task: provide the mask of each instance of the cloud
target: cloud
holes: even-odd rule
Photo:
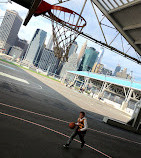
[[[105,49],[104,57],[103,58],[102,63],[108,68],[114,70],[118,63],[119,64],[124,68],[124,67],[128,68],[128,73],[132,70],[134,71],[134,75],[136,79],[141,81],[141,66],[131,61],[126,59],[120,55],[116,54],[108,49]],[[18,35],[19,35],[20,38],[30,41],[34,34],[37,28],[43,29],[43,30],[47,32],[47,38],[46,42],[47,44],[49,38],[52,33],[52,29],[51,22],[41,16],[37,17],[32,17],[32,18],[26,27],[22,25]],[[82,15],[87,21],[87,25],[84,29],[83,32],[85,32],[89,34],[94,38],[104,42],[104,38],[103,37],[100,28],[99,28],[97,20],[91,5],[90,1],[87,1],[84,11]],[[28,10],[25,8],[13,2],[12,3],[12,4],[8,3],[7,5],[3,4],[4,5],[0,5],[0,16],[4,16],[6,9],[15,10],[17,11],[22,18],[24,20],[27,14]],[[66,7],[75,11],[80,14],[84,1],[85,0],[70,0],[70,1],[59,5]],[[110,29],[104,26],[103,25],[103,29],[109,43],[114,38],[117,33],[117,31],[113,29]],[[121,38],[120,34],[112,45],[113,46],[121,50],[122,50]],[[86,40],[86,39],[80,36],[76,40],[79,46],[77,52],[78,54],[81,48],[81,47]],[[88,46],[96,48],[98,51],[102,47],[90,41],[88,41]],[[128,44],[124,38],[123,37],[124,47],[125,51],[127,51],[130,46]],[[100,20],[103,18],[102,13],[97,9],[99,8],[95,7]],[[133,56],[136,57],[135,51],[132,47],[128,53]],[[49,3],[54,4],[58,2],[58,0],[45,0]],[[104,18],[103,23],[105,23],[108,25],[112,26],[110,22]]]

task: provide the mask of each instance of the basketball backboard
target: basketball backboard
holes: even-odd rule
[[[35,12],[39,5],[42,1],[43,0],[35,0],[31,1],[29,0],[25,0],[21,3],[24,3],[20,5],[24,6],[22,5],[25,4],[23,5],[28,4],[29,7],[29,3],[32,3],[30,4],[31,6],[32,7],[28,8],[29,10],[25,20],[23,24],[25,26],[26,26]],[[71,1],[69,0],[56,0],[55,3],[56,4],[65,3],[63,2]],[[16,2],[18,1],[16,0],[12,0]],[[26,7],[27,9],[27,6],[25,6]]]
[[[31,8],[30,8],[25,20],[23,24],[24,25],[26,26],[30,20],[32,16],[38,7],[42,0],[34,0],[31,6]]]

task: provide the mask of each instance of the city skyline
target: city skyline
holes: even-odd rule
[[[123,57],[109,50],[105,49],[105,53],[102,60],[102,64],[104,64],[106,68],[108,68],[114,70],[117,65],[122,63],[122,67],[127,67],[128,69],[128,73],[132,71],[133,71],[133,75],[135,78],[135,80],[141,81],[141,70],[140,68],[141,66],[135,63],[130,60],[126,59]],[[25,39],[29,41],[31,38],[32,33],[37,27],[41,28],[44,27],[44,29],[50,33],[46,41],[47,44],[48,39],[52,32],[51,25],[50,21],[48,21],[45,19],[41,17],[35,18],[34,16],[30,22],[27,27],[22,26],[22,27],[19,33],[19,37],[23,39]],[[9,9],[18,8],[16,9],[22,17],[23,18],[25,18],[27,11],[26,9],[14,3],[13,4],[3,5],[1,8],[1,15],[3,15],[6,9]],[[76,41],[77,41],[79,46],[77,53],[78,54],[80,50],[82,45],[86,40],[85,38],[79,37],[78,38]],[[102,47],[92,42],[88,41],[88,46],[91,47],[91,46],[94,47],[99,51],[101,48]],[[95,37],[99,36],[100,38],[99,32],[97,26],[95,30],[92,31],[96,32]],[[130,52],[132,53],[132,48]],[[116,44],[119,45],[119,42]],[[89,8],[89,7],[90,6],[86,7]],[[101,13],[99,12],[98,12],[99,14]],[[96,22],[95,19],[94,21]],[[30,31],[31,33],[29,33]],[[93,33],[92,34],[93,36]]]

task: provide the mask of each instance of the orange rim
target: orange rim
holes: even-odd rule
[[[77,27],[82,27],[86,26],[87,23],[85,19],[80,15],[74,11],[64,7],[60,6],[58,6],[52,5],[44,1],[42,1],[35,12],[34,16],[35,15],[36,16],[43,15],[41,14],[46,15],[44,14],[48,12],[49,15],[53,17],[54,17],[56,18],[51,20],[54,20],[61,23],[61,22],[66,24],[70,24],[68,25]],[[68,22],[66,22],[55,16],[51,11],[52,10],[60,10],[60,11],[72,14],[74,14],[78,15],[81,19],[82,21],[83,19],[84,23],[82,26],[80,25],[81,26],[77,26]]]

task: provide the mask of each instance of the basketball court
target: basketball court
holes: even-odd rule
[[[0,63],[5,66],[1,66],[0,90],[0,137],[1,141],[0,146],[0,153],[3,158],[35,157],[69,158],[86,157],[105,158],[103,157],[112,158],[138,158],[141,153],[140,146],[141,148],[141,136],[106,124],[102,120],[104,116],[85,109],[87,115],[89,128],[86,137],[86,143],[83,150],[80,149],[80,142],[77,137],[68,150],[62,147],[70,136],[73,130],[68,127],[69,122],[74,122],[76,121],[80,111],[84,110],[84,109],[78,106],[71,100],[31,75],[20,68],[3,62]],[[31,0],[12,0],[25,8],[30,9],[24,22],[24,25],[28,25],[33,16],[42,16],[45,18],[50,19],[52,25],[54,48],[55,55],[62,61],[68,61],[68,52],[72,44],[79,35],[86,37],[99,44],[140,64],[140,60],[107,44],[97,40],[83,32],[83,28],[87,27],[87,22],[83,15],[83,13],[87,0],[84,0],[79,13],[70,9],[63,7],[63,3],[66,3],[71,0],[55,0],[52,4],[48,4],[47,1],[37,0],[29,1]],[[120,11],[131,7],[132,6],[137,7],[136,12],[137,15],[140,11],[141,5],[140,1],[120,1],[121,5],[114,0],[118,7],[111,4],[112,8],[104,1],[92,0],[91,3],[96,5],[103,13],[115,26],[122,35],[130,44],[138,55],[141,55],[141,44],[137,34],[139,34],[141,30],[140,29],[136,31],[140,26],[140,24],[133,26],[134,21],[132,21],[132,27],[121,27],[123,21],[116,18],[116,12],[117,12],[123,15]],[[138,15],[137,18],[135,24],[140,20]],[[130,31],[135,29],[135,32]],[[127,25],[131,25],[128,22]]]
[[[1,124],[0,128],[1,146],[0,151],[2,158],[13,157],[59,157],[61,158],[66,157],[74,158],[72,157],[94,157],[98,158],[111,157],[115,158],[122,157],[137,158],[141,154],[140,150],[141,142],[140,135],[135,134],[115,127],[110,126],[106,124],[102,121],[103,117],[102,115],[86,110],[85,111],[87,115],[89,128],[86,137],[86,144],[82,151],[80,148],[80,142],[78,136],[72,143],[69,150],[63,149],[63,144],[67,141],[73,130],[69,129],[68,124],[73,121],[74,123],[77,119],[78,115],[80,111],[85,110],[75,104],[71,99],[67,98],[49,86],[48,86],[28,73],[17,67],[2,62],[3,66],[1,70],[4,73],[9,75],[5,76],[1,76],[0,83],[0,124]],[[49,85],[53,84],[57,82],[49,79],[46,81]],[[20,80],[15,80],[18,78],[22,79],[28,83],[24,83]],[[10,76],[14,76],[16,78],[11,78]]]

